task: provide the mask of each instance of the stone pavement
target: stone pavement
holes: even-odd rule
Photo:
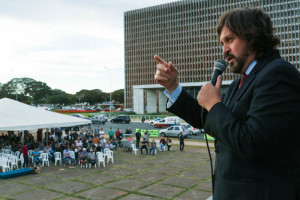
[[[148,155],[140,155],[136,156],[129,152],[125,152],[121,150],[115,152],[114,157],[115,164],[108,163],[104,169],[104,167],[88,169],[82,169],[77,167],[65,166],[55,166],[52,162],[50,167],[43,167],[41,174],[34,174],[8,179],[0,179],[0,199],[20,199],[24,200],[57,199],[65,200],[92,199],[97,199],[144,200],[157,200],[162,199],[167,200],[171,199],[180,200],[207,199],[212,193],[210,173],[209,157],[206,148],[199,147],[186,146],[184,151],[180,153],[178,145],[173,145],[173,150],[169,152],[158,152],[156,156]]]

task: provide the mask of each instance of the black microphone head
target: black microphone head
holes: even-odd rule
[[[215,61],[214,64],[214,71],[216,69],[222,71],[222,72],[226,70],[227,65],[225,61],[221,59],[219,59]]]

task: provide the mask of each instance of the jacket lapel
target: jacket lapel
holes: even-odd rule
[[[239,81],[236,81],[235,84],[233,92],[231,95],[232,97],[229,98],[227,103],[226,104],[230,110],[231,110],[237,101],[239,100],[249,87],[251,83],[255,80],[256,74],[261,69],[268,63],[271,62],[269,61],[276,58],[280,58],[280,55],[278,50],[276,50],[270,53],[262,59],[258,61],[258,62],[256,65],[245,80],[240,88],[238,88],[239,83],[241,78],[239,78]]]

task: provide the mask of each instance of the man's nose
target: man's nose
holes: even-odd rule
[[[224,55],[229,52],[230,52],[230,49],[228,45],[224,44],[223,47],[223,55]]]

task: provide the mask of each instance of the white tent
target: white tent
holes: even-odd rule
[[[6,98],[2,98],[0,101],[0,131],[30,130],[42,128],[63,127],[67,127],[86,124],[90,124],[92,122],[89,120],[80,118],[66,115],[40,109],[17,101]]]

